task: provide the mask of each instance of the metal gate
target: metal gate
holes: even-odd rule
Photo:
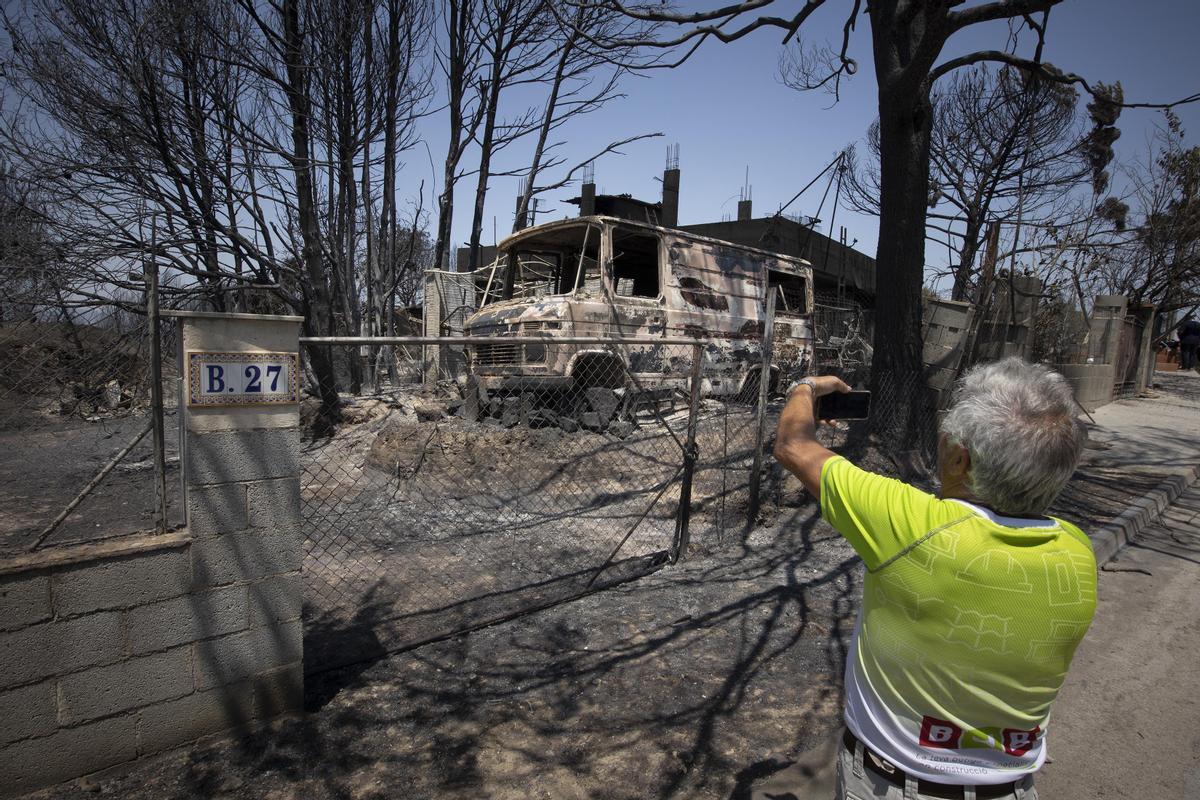
[[[472,352],[467,373],[438,380],[435,392],[419,385],[419,369],[370,396],[349,399],[333,432],[305,434],[302,449],[302,499],[306,541],[306,668],[315,672],[487,625],[646,574],[686,553],[689,532],[699,526],[723,532],[747,506],[747,478],[754,453],[754,405],[710,398],[713,377],[703,341],[686,340],[541,339],[508,336],[479,339],[301,339],[304,345],[368,349],[422,346],[429,353],[456,344]],[[555,362],[569,357],[575,378],[566,380],[506,366]],[[697,468],[696,452],[707,454]]]
[[[1116,361],[1114,368],[1114,399],[1134,397],[1138,391],[1138,356],[1141,351],[1145,326],[1143,322],[1130,314],[1124,318],[1120,331]]]

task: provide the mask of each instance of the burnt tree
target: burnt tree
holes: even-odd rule
[[[930,156],[931,160],[926,235],[928,242],[945,248],[950,261],[944,274],[953,278],[951,300],[973,301],[984,293],[977,263],[990,222],[1012,223],[1014,240],[1021,224],[1040,224],[1057,212],[1057,201],[1086,178],[1089,168],[1080,151],[1085,140],[1075,121],[1076,94],[1071,88],[1033,78],[1007,66],[996,72],[981,67],[959,73],[936,90]],[[848,171],[847,196],[850,206],[863,213],[879,215],[879,127],[872,124],[866,139],[867,161],[858,164],[854,147],[847,154],[854,168]]]

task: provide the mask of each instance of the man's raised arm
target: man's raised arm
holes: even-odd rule
[[[852,389],[840,379],[832,376],[821,376],[802,380],[791,387],[785,406],[780,416],[774,452],[777,461],[798,477],[810,494],[819,502],[822,465],[835,454],[820,444],[816,438],[816,402],[820,397],[836,392],[847,393]]]

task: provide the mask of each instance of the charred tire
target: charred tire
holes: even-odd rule
[[[603,388],[616,389],[624,387],[627,381],[625,365],[620,358],[599,354],[594,355],[583,355],[577,361],[572,372],[573,385],[576,390],[591,388]]]
[[[761,369],[752,369],[747,372],[740,388],[734,397],[737,402],[752,404],[756,404],[758,399]],[[780,378],[781,372],[776,368],[772,367],[770,371],[770,380],[768,388],[768,396],[775,394],[779,391]]]

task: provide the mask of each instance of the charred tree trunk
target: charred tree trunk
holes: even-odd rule
[[[383,260],[380,279],[383,295],[377,298],[380,305],[379,332],[385,335],[394,335],[394,310],[396,262],[397,253],[396,242],[397,211],[395,201],[400,62],[400,5],[398,0],[388,0],[388,31],[387,76],[384,104],[383,194],[380,219],[377,259]],[[396,385],[398,378],[392,347],[386,349],[386,360],[391,384]]]
[[[974,265],[977,255],[982,227],[981,221],[977,216],[967,215],[963,236],[963,244],[960,254],[960,262],[955,271],[951,299],[957,301],[969,301],[971,297],[971,280],[975,272]]]
[[[299,13],[299,0],[283,0],[281,8],[283,19],[288,102],[291,119],[292,150],[291,164],[295,177],[298,221],[302,240],[302,285],[304,293],[305,333],[311,336],[330,335],[332,327],[329,291],[323,266],[318,215],[316,209],[310,155],[311,134],[309,128],[312,112],[305,73]],[[331,354],[327,347],[308,347],[308,355],[321,403],[321,419],[326,424],[333,424],[339,419],[339,398]]]
[[[361,307],[356,270],[358,236],[356,218],[358,201],[356,181],[354,173],[354,157],[357,144],[355,126],[357,111],[352,69],[353,45],[353,34],[350,28],[351,20],[347,19],[342,43],[341,68],[338,109],[338,170],[340,237],[335,246],[340,252],[342,295],[344,325],[349,335],[359,335],[361,331]],[[346,352],[351,394],[362,395],[362,365],[357,348],[349,348]]]
[[[577,28],[572,28],[562,48],[551,85],[550,93],[540,126],[529,171],[526,177],[523,193],[519,196],[513,227],[513,233],[518,230],[522,220],[526,220],[531,201],[536,191],[536,181],[542,168],[542,162],[550,131],[555,119],[565,71],[574,51],[578,37]],[[583,6],[576,14],[577,26],[583,18]]]
[[[487,96],[487,108],[483,125],[483,134],[480,147],[480,157],[469,247],[469,261],[468,270],[472,272],[479,268],[480,243],[482,232],[484,210],[494,144],[495,130],[499,98],[502,82],[502,62],[498,59],[494,59],[493,70]]]
[[[468,78],[467,60],[471,56],[465,51],[468,46],[470,27],[467,10],[461,7],[459,0],[448,0],[446,12],[448,16],[447,71],[449,138],[443,176],[443,189],[438,198],[438,224],[434,250],[434,269],[448,269],[454,198],[454,186],[457,179],[456,172],[464,147],[464,105]]]
[[[933,411],[927,407],[922,356],[922,294],[932,119],[929,72],[947,36],[943,11],[918,10],[892,0],[870,5],[872,32],[879,92],[881,157],[879,241],[877,251],[877,296],[871,388],[874,396],[870,419],[875,433],[898,449],[910,449],[927,442],[933,427]]]

